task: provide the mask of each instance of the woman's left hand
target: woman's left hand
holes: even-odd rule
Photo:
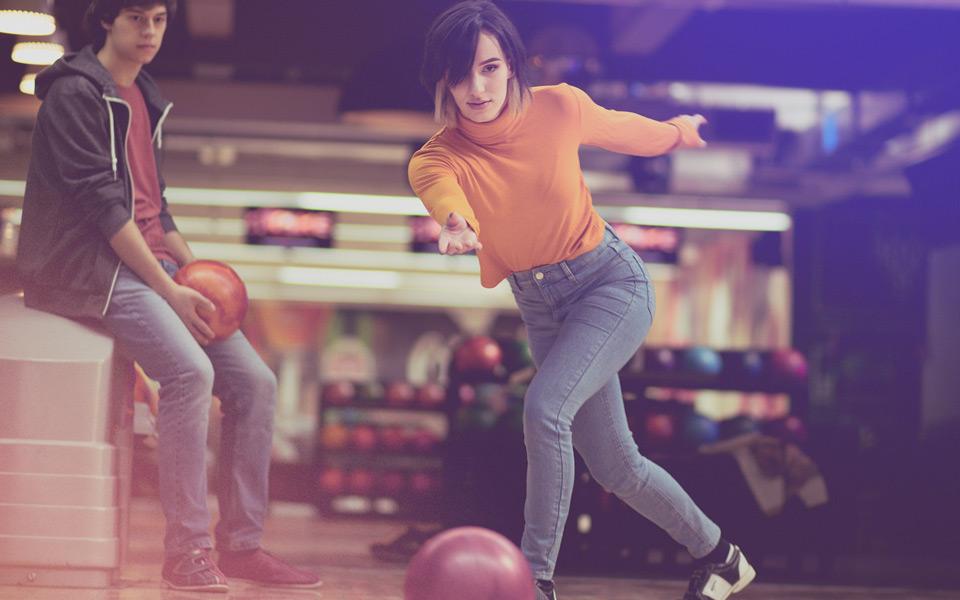
[[[708,122],[706,118],[700,114],[694,115],[681,115],[671,120],[677,123],[681,133],[681,138],[680,145],[685,147],[700,148],[706,147],[707,143],[700,135],[699,128]]]

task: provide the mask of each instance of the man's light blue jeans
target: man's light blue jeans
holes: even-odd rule
[[[169,558],[196,548],[211,548],[205,456],[211,395],[219,396],[224,413],[219,454],[218,495],[221,516],[214,533],[218,550],[242,550],[258,548],[268,505],[268,481],[276,391],[276,378],[240,331],[226,339],[201,348],[169,304],[141,280],[133,271],[122,265],[104,322],[125,355],[139,363],[147,375],[161,384],[158,416],[160,501],[166,520],[165,553]],[[178,267],[166,261],[160,263],[172,277]]]

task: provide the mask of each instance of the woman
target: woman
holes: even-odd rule
[[[634,355],[651,326],[655,308],[653,289],[643,262],[596,214],[579,165],[578,150],[581,143],[639,156],[656,156],[680,147],[704,147],[697,128],[706,121],[700,116],[683,116],[664,122],[599,107],[581,90],[564,84],[530,89],[527,82],[525,50],[514,26],[492,2],[470,0],[450,8],[435,21],[427,36],[421,81],[434,96],[437,119],[445,126],[410,159],[410,183],[433,217],[443,225],[438,244],[445,255],[477,251],[483,286],[492,287],[508,278],[525,325],[538,372],[530,384],[524,403],[524,432],[528,463],[525,527],[521,547],[533,570],[541,599],[556,600],[552,578],[574,482],[574,447],[583,457],[593,477],[637,511],[660,526],[700,561],[685,598],[721,600],[743,589],[756,574],[737,547],[724,540],[718,527],[708,519],[670,475],[640,454],[627,425],[617,371]]]

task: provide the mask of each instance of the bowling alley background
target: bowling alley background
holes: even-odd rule
[[[670,471],[771,580],[954,585],[960,535],[960,368],[960,178],[960,86],[943,57],[960,55],[960,11],[909,6],[841,11],[833,7],[781,10],[770,0],[765,8],[694,10],[658,48],[650,31],[671,31],[650,7],[652,26],[615,2],[501,2],[529,42],[536,83],[570,82],[587,89],[598,103],[663,119],[686,111],[706,114],[708,149],[643,160],[585,147],[580,158],[598,211],[645,260],[656,289],[657,313],[647,341],[620,373],[628,418],[640,450]],[[317,518],[486,526],[519,542],[524,492],[523,395],[535,369],[509,288],[481,289],[475,257],[443,257],[436,252],[437,228],[405,183],[408,158],[436,129],[415,73],[424,29],[444,3],[367,1],[367,11],[328,6],[320,19],[309,1],[219,3],[185,2],[151,71],[175,105],[164,134],[163,165],[171,211],[198,258],[225,261],[246,281],[250,302],[242,330],[280,380],[271,479],[273,499],[301,503]],[[566,573],[678,575],[688,572],[690,558],[665,536],[597,485],[580,463],[560,566]],[[22,85],[37,68],[0,58],[0,295],[20,290],[14,265],[26,162],[38,101]],[[134,495],[156,496],[153,383],[138,380]],[[77,8],[58,1],[60,44],[78,45]],[[864,47],[843,55],[823,39]],[[213,473],[218,422],[211,423],[210,464]],[[10,54],[16,39],[3,34],[0,55]],[[208,4],[231,8],[215,17]]]

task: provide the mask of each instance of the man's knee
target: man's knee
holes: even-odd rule
[[[176,377],[187,390],[193,395],[209,398],[212,394],[215,375],[213,367],[209,359],[206,356],[194,358],[182,366],[179,370]]]
[[[224,392],[231,394],[231,397],[225,397],[223,407],[226,412],[234,411],[238,414],[248,414],[254,412],[263,415],[263,419],[272,419],[275,408],[278,383],[275,375],[269,367],[258,359],[255,363],[234,376],[235,380],[230,382],[230,386],[224,386]]]

